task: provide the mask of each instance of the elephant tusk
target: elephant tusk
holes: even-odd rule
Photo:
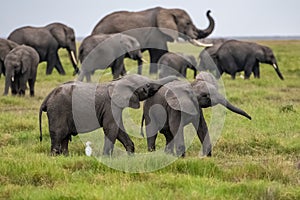
[[[274,69],[278,69],[277,65],[274,63],[273,65]]]
[[[71,56],[71,57],[75,65],[79,64],[77,62],[77,61],[75,57],[75,55],[73,51],[70,52]]]
[[[14,77],[11,77],[11,81],[14,82]]]
[[[197,41],[199,40],[193,39],[188,40],[190,43],[196,46],[207,47],[211,47],[214,45],[212,44],[207,44]]]
[[[141,59],[143,63],[148,63],[148,61],[143,58]]]

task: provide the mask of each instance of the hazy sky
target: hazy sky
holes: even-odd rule
[[[0,16],[0,37],[6,37],[16,28],[27,25],[38,26],[43,26],[52,22],[62,22],[75,29],[76,36],[84,37],[90,34],[93,28],[102,17],[114,11],[124,10],[137,11],[158,6],[169,8],[180,8],[187,11],[198,28],[206,28],[208,22],[205,16],[206,11],[210,9],[216,22],[216,26],[212,36],[217,37],[242,36],[300,36],[300,0],[294,0],[219,0],[143,0],[88,0],[84,1],[68,0],[53,0],[49,1],[39,0],[2,0]]]

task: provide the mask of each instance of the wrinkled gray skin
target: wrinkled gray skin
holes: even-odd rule
[[[197,68],[196,70],[197,62],[194,56],[180,53],[176,53],[168,52],[161,57],[158,62],[159,70],[159,78],[167,77],[168,76],[173,75],[186,77],[187,69],[188,68],[194,71],[194,78],[196,77],[197,73]]]
[[[227,39],[223,38],[218,38],[214,39],[206,38],[199,41],[206,43],[210,43],[214,45],[210,47],[206,47],[200,52],[199,57],[200,60],[198,69],[201,71],[205,71],[209,70],[209,71],[214,73],[215,75],[217,72],[217,70],[215,62],[212,58],[215,54],[219,48],[223,43],[227,41]]]
[[[28,81],[30,92],[30,96],[34,96],[34,89],[37,71],[39,60],[39,56],[37,52],[31,47],[25,45],[21,45],[16,47],[7,54],[4,61],[4,66],[6,67],[6,71],[4,95],[8,95],[9,87],[11,87],[11,91],[13,95],[19,94],[21,96],[25,95],[26,85],[27,81]]]
[[[251,42],[247,42],[234,40],[230,40],[223,43],[212,57],[216,64],[219,72],[217,75],[218,79],[224,72],[231,75],[232,79],[235,79],[236,73],[239,72],[244,71],[244,75],[245,79],[249,79],[252,72],[253,72],[255,78],[260,78],[260,73],[259,64],[264,63],[272,65],[276,72],[278,76],[281,80],[285,80],[284,79],[280,71],[275,57],[272,50],[268,47]]]
[[[148,151],[155,151],[155,142],[158,132],[165,134],[166,142],[165,152],[173,154],[174,146],[176,151],[176,156],[184,156],[185,150],[183,131],[185,125],[192,123],[203,146],[203,155],[211,156],[211,144],[207,126],[203,114],[202,109],[220,104],[224,106],[231,111],[251,119],[251,117],[244,111],[234,106],[229,102],[218,92],[214,82],[210,83],[202,80],[212,80],[212,75],[205,72],[201,72],[202,76],[195,80],[192,84],[182,81],[174,81],[167,84],[160,88],[158,92],[152,97],[151,97],[144,102],[144,110],[142,122],[143,127],[143,121],[145,118]],[[162,106],[159,108],[156,106],[158,105]]]
[[[135,74],[133,75],[127,75],[117,80],[106,83],[96,84],[80,82],[68,82],[54,89],[45,99],[41,105],[39,114],[40,132],[40,140],[42,140],[42,132],[41,123],[42,111],[47,112],[51,142],[51,155],[62,154],[68,155],[68,143],[72,135],[89,132],[102,127],[105,135],[103,155],[111,155],[117,138],[123,145],[128,153],[134,153],[134,144],[125,131],[122,119],[122,110],[126,107],[130,107],[136,109],[140,107],[139,101],[142,101],[153,95],[163,85],[176,79],[176,77],[168,77],[164,79],[156,80],[152,80],[146,77]]]
[[[111,67],[114,80],[121,75],[125,75],[126,71],[124,65],[124,58],[127,57],[142,62],[142,54],[140,50],[140,46],[137,40],[130,36],[123,34],[100,34],[98,35],[92,35],[85,38],[82,42],[79,48],[79,59],[82,64],[81,71],[78,80],[82,82],[84,75],[89,83],[91,79],[90,76],[95,70],[100,69],[106,69],[107,67]]]
[[[153,8],[137,12],[120,11],[112,13],[100,20],[91,33],[96,34],[103,33],[107,34],[116,33],[125,33],[134,37],[139,41],[142,51],[149,51],[150,59],[150,73],[157,73],[157,63],[161,56],[167,52],[168,53],[167,42],[172,42],[180,37],[191,42],[195,43],[194,39],[200,39],[206,37],[212,33],[215,24],[213,19],[210,15],[210,10],[206,14],[210,24],[204,31],[196,28],[187,12],[181,9],[168,9],[160,7]]]
[[[18,44],[12,41],[5,39],[0,38],[0,77],[2,73],[4,75],[5,75],[5,71],[4,60],[7,54],[14,48],[18,46]]]
[[[15,30],[9,35],[8,39],[14,41],[19,44],[25,44],[34,48],[38,53],[40,58],[40,62],[46,61],[47,63],[46,74],[48,75],[52,73],[54,66],[60,74],[64,75],[65,73],[58,55],[58,50],[61,48],[66,48],[69,54],[72,64],[74,68],[74,73],[78,73],[77,61],[76,44],[74,30],[66,25],[59,23],[52,23],[44,27],[34,27],[28,26],[19,28]]]

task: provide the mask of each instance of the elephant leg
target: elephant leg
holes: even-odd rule
[[[124,58],[122,57],[120,58],[119,58],[115,61],[114,62],[111,66],[113,76],[113,80],[114,79],[120,78],[118,77],[120,76],[124,69],[124,60],[123,60]]]
[[[202,155],[205,156],[211,156],[212,147],[207,125],[203,115],[202,111],[200,111],[200,116],[198,120],[193,121],[193,123],[192,123],[197,132],[198,137],[202,144],[202,148],[203,150]]]
[[[126,150],[129,155],[134,153],[135,150],[133,141],[132,141],[128,135],[125,131],[125,130],[122,120],[120,123],[120,127],[118,133],[117,138],[122,144]]]
[[[119,132],[119,128],[117,124],[115,123],[110,123],[108,124],[104,124],[103,128],[105,136],[104,146],[103,151],[103,155],[108,156],[112,156],[114,145],[117,138]]]
[[[163,55],[169,51],[162,49],[149,49],[150,59],[150,69],[149,73],[152,74],[156,74],[158,71],[158,64],[157,66],[158,61],[161,57]],[[165,49],[167,49],[166,47]]]
[[[60,131],[50,131],[51,145],[51,155],[53,156],[61,154],[61,144],[62,142],[59,135]]]
[[[35,79],[28,79],[28,81],[30,92],[30,96],[33,97],[34,95],[34,89],[35,83]]]
[[[137,61],[138,65],[138,70],[137,72],[140,76],[142,74],[143,62],[142,60],[139,60]]]
[[[24,76],[20,76],[19,80],[19,84],[18,89],[19,87],[19,94],[20,96],[24,96],[25,94],[26,86],[27,88],[26,84],[27,80],[26,82],[26,77]]]
[[[47,65],[46,74],[49,75],[52,73],[54,67],[56,68],[59,73],[59,74],[64,75],[65,75],[65,72],[61,64],[61,61],[60,60],[57,52],[50,54],[47,60]]]
[[[152,120],[154,121],[150,121],[149,116],[145,115],[146,132],[147,140],[148,151],[151,152],[156,150],[156,146],[155,144],[157,136],[158,129],[157,124],[154,120],[156,118],[152,117]]]
[[[259,63],[258,62],[254,65],[253,70],[254,78],[260,78],[260,72]]]
[[[254,71],[255,66],[257,61],[255,60],[251,60],[247,61],[245,65],[244,72],[245,79],[249,79],[251,75],[252,71]]]
[[[61,143],[61,153],[66,156],[70,155],[69,154],[68,148],[68,144],[71,139],[71,135],[69,135],[63,139]]]
[[[174,138],[171,132],[170,131],[166,131],[164,134],[166,140],[166,144],[165,151],[167,154],[171,154],[174,155]]]
[[[175,147],[176,154],[179,158],[180,156],[184,157],[185,155],[185,147],[184,143],[183,126],[181,125],[177,128],[179,129],[174,129],[171,127],[170,129],[174,136],[174,139]]]

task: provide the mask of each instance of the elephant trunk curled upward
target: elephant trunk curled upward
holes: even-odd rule
[[[150,61],[150,73],[157,73],[157,65],[158,61],[162,55],[168,52],[167,42],[172,42],[178,39],[179,37],[190,42],[194,45],[212,46],[209,44],[200,43],[197,39],[205,38],[212,33],[215,25],[214,20],[210,15],[210,11],[207,11],[207,17],[210,24],[206,29],[202,30],[197,28],[193,23],[191,18],[185,10],[179,9],[168,9],[159,7],[158,7],[136,12],[120,11],[109,14],[99,21],[92,31],[92,35],[103,33],[105,34],[120,33],[127,34],[136,38],[140,44],[142,51],[149,51]]]
[[[183,131],[184,128],[187,124],[192,123],[203,146],[203,155],[211,156],[211,143],[206,122],[203,115],[202,108],[210,107],[219,104],[223,105],[228,109],[249,119],[252,119],[246,112],[236,107],[226,100],[217,90],[217,83],[213,76],[210,73],[202,72],[197,76],[197,78],[192,84],[182,81],[174,81],[167,84],[160,88],[158,92],[144,102],[142,125],[145,119],[148,151],[155,151],[155,143],[158,131],[164,134],[166,139],[166,143],[165,152],[173,154],[174,146],[176,151],[177,156],[184,156],[185,150]]]
[[[122,143],[128,153],[134,153],[134,144],[127,134],[124,127],[122,119],[122,110],[126,107],[130,107],[136,109],[140,107],[140,102],[155,94],[161,86],[178,78],[170,77],[158,80],[152,80],[144,76],[133,74],[135,75],[127,75],[117,80],[107,83],[96,84],[79,82],[68,82],[56,88],[46,97],[41,106],[39,114],[40,126],[40,140],[42,140],[42,132],[41,123],[42,111],[47,112],[51,142],[51,154],[68,154],[68,143],[72,135],[89,132],[102,127],[105,135],[103,155],[111,155],[113,150],[114,144],[117,138]]]

